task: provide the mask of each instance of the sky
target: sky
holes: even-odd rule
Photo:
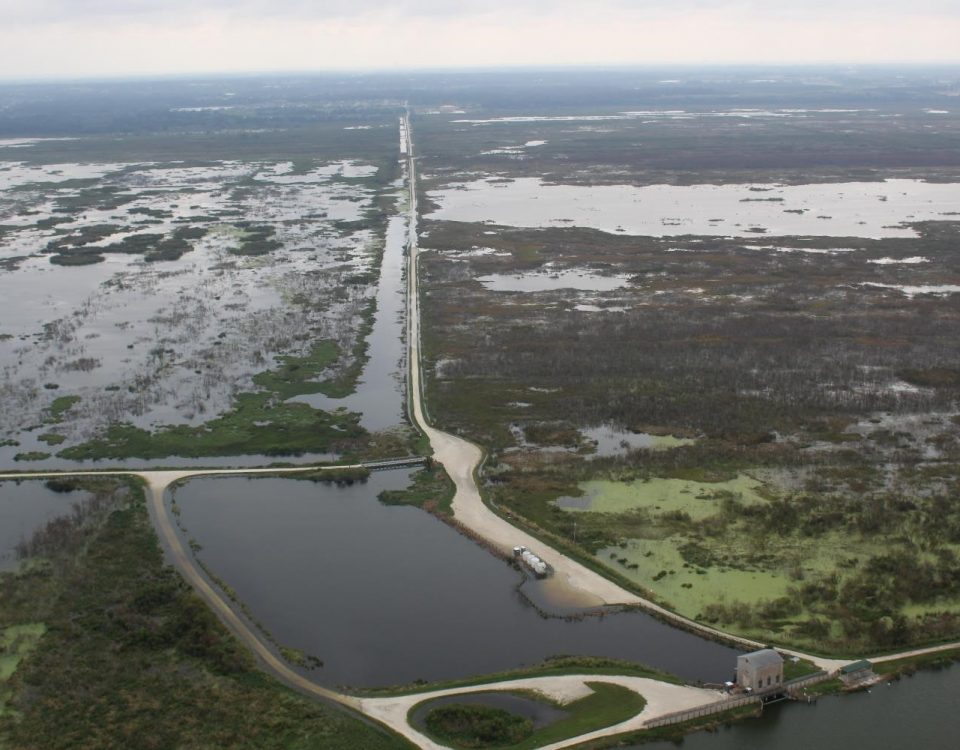
[[[533,0],[311,0],[0,0],[0,78],[17,79],[207,73],[523,66],[650,65],[728,63],[960,63],[960,0]]]

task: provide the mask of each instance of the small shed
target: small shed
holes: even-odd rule
[[[860,660],[841,667],[840,674],[840,678],[846,687],[852,687],[875,680],[877,676],[873,671],[872,663],[866,660]]]
[[[763,649],[758,651],[738,656],[737,663],[737,684],[741,689],[755,691],[765,690],[783,686],[784,661],[780,654],[772,649]]]

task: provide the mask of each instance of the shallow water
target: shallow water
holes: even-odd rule
[[[369,357],[353,394],[341,399],[334,399],[321,394],[312,394],[294,397],[291,401],[307,403],[314,408],[330,411],[342,408],[361,413],[361,425],[371,431],[378,431],[402,423],[404,419],[403,396],[405,350],[404,339],[405,291],[403,281],[405,258],[406,220],[401,216],[394,216],[389,220],[377,291],[377,308],[373,327],[367,339]]]
[[[476,279],[491,291],[506,292],[533,292],[569,289],[580,291],[611,291],[627,286],[629,277],[623,275],[605,276],[587,271],[569,269],[563,271],[510,274],[492,274]]]
[[[960,293],[960,285],[953,284],[931,285],[909,285],[887,284],[871,282],[865,282],[860,285],[866,287],[881,290],[892,290],[897,291],[910,298],[920,295],[945,296]]]
[[[668,448],[683,445],[693,444],[694,440],[677,438],[669,435],[664,436],[654,435],[647,433],[636,433],[624,430],[608,425],[603,425],[580,430],[586,437],[596,443],[596,455],[602,457],[623,454],[630,450]]]
[[[670,627],[641,612],[618,613],[575,621],[542,618],[515,589],[520,580],[518,572],[430,515],[411,507],[381,505],[375,498],[382,489],[403,487],[409,471],[375,472],[366,484],[343,488],[297,480],[226,478],[192,480],[175,493],[186,533],[202,545],[201,560],[231,586],[279,642],[318,656],[326,665],[310,674],[326,684],[379,685],[463,677],[538,663],[551,655],[580,654],[630,659],[666,669],[692,680],[718,681],[728,678],[735,663],[736,651]]]
[[[916,180],[889,180],[882,182],[834,183],[799,185],[702,184],[686,186],[658,185],[639,187],[627,185],[576,186],[547,184],[536,178],[520,178],[506,183],[477,180],[430,192],[428,197],[440,207],[427,216],[431,219],[470,222],[484,222],[517,227],[587,227],[610,233],[653,236],[701,235],[747,237],[770,236],[915,237],[917,232],[901,223],[948,218],[960,202],[960,184],[929,183]]]
[[[15,569],[18,565],[16,547],[18,543],[29,538],[35,531],[54,518],[69,514],[73,503],[81,501],[88,495],[84,492],[58,493],[48,489],[42,481],[0,481],[0,571]]]
[[[88,439],[112,422],[128,421],[147,430],[170,424],[198,425],[228,410],[237,391],[250,390],[254,373],[273,366],[277,353],[303,354],[303,330],[310,330],[313,339],[336,338],[347,351],[351,348],[357,312],[374,290],[367,284],[346,285],[350,294],[339,294],[349,276],[368,271],[373,258],[370,230],[339,231],[332,220],[356,221],[372,204],[373,190],[348,178],[370,176],[377,168],[345,160],[321,165],[304,175],[291,174],[291,163],[225,162],[192,168],[179,163],[120,165],[56,165],[41,167],[8,166],[0,181],[49,182],[76,175],[105,176],[100,185],[114,187],[134,200],[117,207],[54,213],[58,201],[74,199],[80,189],[70,184],[33,185],[18,191],[0,191],[0,224],[19,221],[17,230],[0,237],[0,261],[9,261],[0,273],[0,298],[12,303],[0,317],[0,410],[5,414],[0,437],[17,439],[20,447],[0,450],[0,462],[21,469],[29,464],[12,461],[17,452],[40,451],[50,453]],[[57,230],[30,225],[52,214],[71,220],[58,228],[72,230],[101,223],[121,229],[96,246],[136,233],[166,233],[184,224],[200,224],[209,230],[181,259],[149,264],[141,256],[111,253],[95,265],[72,267],[53,265],[44,249]],[[232,223],[237,216],[273,226],[283,247],[264,257],[231,256],[244,233]],[[81,399],[52,430],[64,436],[67,442],[52,451],[30,432],[57,396],[80,395]],[[236,192],[234,181],[248,178],[263,183],[254,190]],[[142,210],[160,212],[144,229]],[[64,464],[46,461],[34,465],[50,468]],[[304,300],[304,305],[291,305],[289,299]]]

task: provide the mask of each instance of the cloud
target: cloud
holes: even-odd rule
[[[960,62],[960,1],[917,0],[911,5],[892,0],[810,0],[803,2],[740,0],[569,0],[487,0],[482,3],[429,0],[170,0],[33,0],[0,0],[0,77],[12,78],[226,72],[528,65],[607,65],[740,63],[873,62]]]
[[[74,24],[82,26],[105,23],[190,23],[199,18],[248,19],[274,20],[288,18],[316,21],[363,18],[403,18],[407,19],[464,18],[502,14],[533,17],[578,15],[589,6],[590,15],[602,17],[657,15],[721,10],[738,16],[798,18],[828,17],[835,14],[932,15],[960,17],[960,4],[955,0],[913,0],[907,4],[900,0],[641,0],[594,0],[588,4],[580,0],[486,0],[482,2],[458,0],[292,0],[82,0],[0,0],[0,16],[6,24]]]

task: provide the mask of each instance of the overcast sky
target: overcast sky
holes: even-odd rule
[[[960,62],[960,0],[613,0],[486,0],[468,3],[453,0],[89,0],[0,0],[0,78],[18,78],[230,72],[525,65],[849,62]]]

